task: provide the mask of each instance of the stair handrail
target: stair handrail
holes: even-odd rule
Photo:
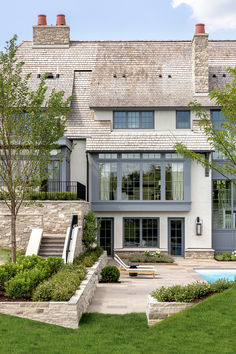
[[[69,236],[67,241],[66,252],[66,263],[67,263],[70,250],[71,240],[72,242],[72,236],[73,228],[78,225],[78,215],[72,215],[72,218],[70,227],[69,232]]]

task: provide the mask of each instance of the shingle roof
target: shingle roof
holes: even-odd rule
[[[32,72],[31,86],[34,90],[40,81],[36,78],[39,67],[40,73],[49,72],[56,74],[57,68],[60,75],[60,79],[47,80],[48,87],[64,90],[66,98],[73,93],[72,112],[67,125],[67,136],[72,138],[81,137],[87,138],[87,150],[110,150],[117,149],[138,150],[142,149],[153,150],[171,150],[175,139],[184,141],[192,149],[208,150],[209,146],[202,132],[197,129],[195,124],[194,131],[189,131],[185,133],[171,132],[112,132],[109,121],[95,121],[92,107],[102,108],[117,107],[184,107],[195,98],[193,90],[192,61],[192,45],[190,41],[71,41],[69,49],[63,48],[33,48],[31,41],[25,41],[18,47],[18,57],[25,62],[24,73]],[[217,86],[223,87],[230,77],[223,77],[227,66],[236,66],[236,41],[209,41],[209,77],[210,89]],[[207,96],[196,97],[199,102],[206,106],[214,105]]]

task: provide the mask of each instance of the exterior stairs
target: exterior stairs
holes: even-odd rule
[[[39,255],[45,258],[52,256],[57,257],[62,257],[65,240],[65,236],[60,234],[43,234],[38,255]]]

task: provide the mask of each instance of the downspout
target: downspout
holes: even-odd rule
[[[88,203],[89,199],[89,158],[88,160],[89,155],[87,151],[86,154],[87,168],[87,184],[86,182],[87,186],[87,196],[86,200]]]

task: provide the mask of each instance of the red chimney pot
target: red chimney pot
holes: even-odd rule
[[[59,14],[58,16],[57,14],[57,19],[56,24],[57,26],[66,25],[65,16],[64,14]]]
[[[196,24],[196,29],[195,34],[204,34],[205,32],[205,24]]]
[[[39,15],[38,16],[37,26],[47,25],[46,15],[41,14]]]

